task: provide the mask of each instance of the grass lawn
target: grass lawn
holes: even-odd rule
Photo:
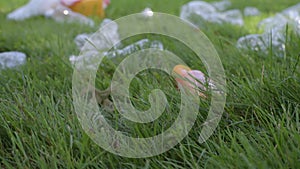
[[[52,20],[41,17],[36,17],[23,21],[18,22],[6,20],[6,15],[14,9],[27,2],[26,0],[1,0],[0,5],[0,52],[11,51],[15,50],[26,53],[28,57],[26,64],[16,69],[0,70],[0,168],[132,168],[300,168],[300,41],[299,36],[289,33],[286,44],[286,55],[282,58],[275,57],[271,51],[268,55],[256,53],[243,53],[236,49],[235,45],[238,38],[247,34],[260,32],[256,27],[259,21],[299,2],[298,0],[231,0],[232,4],[231,8],[243,9],[247,6],[254,6],[263,12],[262,16],[245,18],[245,26],[241,27],[225,25],[208,24],[203,31],[210,39],[215,46],[218,52],[226,73],[228,94],[224,113],[217,129],[207,142],[200,144],[198,139],[201,128],[201,119],[207,112],[209,101],[204,100],[199,111],[199,118],[186,138],[171,150],[155,157],[140,159],[124,158],[110,153],[101,148],[86,135],[79,122],[74,111],[72,99],[72,77],[73,71],[69,59],[69,55],[78,55],[79,51],[73,41],[77,34],[95,32],[97,27],[92,28],[85,25],[56,23]],[[168,128],[176,116],[176,102],[180,96],[165,75],[155,71],[146,71],[136,77],[131,89],[134,103],[139,109],[147,110],[149,106],[147,99],[149,93],[154,86],[159,86],[168,92],[168,98],[173,99],[170,105],[170,111],[156,122],[151,124],[137,124],[120,120],[117,112],[105,114],[115,128],[137,137],[145,137],[159,133],[162,129]],[[108,18],[116,19],[125,15],[141,11],[146,7],[150,7],[155,11],[168,13],[179,16],[180,7],[189,0],[162,0],[158,1],[134,0],[113,0],[106,12]],[[198,62],[191,57],[188,49],[166,39],[165,44],[169,50],[187,59],[190,67],[194,68]],[[108,86],[114,65],[108,64],[99,71],[98,83],[100,87]],[[97,25],[102,21],[96,20]],[[146,88],[141,87],[146,84]]]

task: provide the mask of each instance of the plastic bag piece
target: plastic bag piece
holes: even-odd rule
[[[222,13],[220,13],[219,17],[223,22],[228,23],[235,25],[237,25],[242,26],[244,23],[242,14],[240,10],[235,9],[233,10],[226,11]]]
[[[193,1],[184,5],[181,9],[180,18],[191,22],[196,25],[200,26],[200,27],[205,25],[205,22],[217,23],[220,24],[227,23],[242,26],[244,23],[242,14],[239,10],[235,9],[236,10],[230,10],[222,12],[218,11],[213,5],[206,2],[200,1]],[[224,1],[224,3],[229,3],[225,1]]]
[[[94,44],[87,43],[92,35],[93,34],[81,34],[76,37],[74,41],[80,50],[84,50],[87,51],[84,56],[76,56],[72,55],[69,59],[72,64],[75,64],[75,62],[82,63],[87,62],[85,63],[89,63],[89,68],[92,69],[97,69],[97,65],[95,65],[94,58],[94,57],[99,55],[99,50],[107,50],[107,49],[110,45],[108,44],[117,44],[120,40],[119,41],[118,27],[117,23],[109,19],[104,19],[100,26],[100,28],[101,28],[107,25],[109,28],[104,30],[107,30],[107,32],[101,32],[101,34],[94,34],[93,40],[94,41],[90,42]],[[106,24],[111,23],[108,25]],[[100,36],[98,37],[95,36]]]
[[[116,48],[113,50],[109,52],[105,53],[106,57],[108,58],[123,57],[129,55],[142,49],[153,48],[159,49],[160,50],[164,50],[163,44],[159,41],[155,40],[143,39],[132,44],[120,49]]]
[[[300,36],[300,3],[296,5],[288,8],[279,13],[272,17],[267,18],[261,21],[258,25],[260,29],[264,30],[264,33],[260,35],[250,35],[240,38],[237,43],[237,47],[243,49],[247,48],[251,50],[256,50],[259,48],[263,50],[265,54],[268,54],[268,49],[272,48],[272,51],[275,56],[282,57],[285,55],[285,43],[287,39],[287,34],[286,36],[287,27],[293,31]],[[257,36],[261,37],[258,40]]]
[[[265,31],[263,32],[268,32],[273,30],[275,28],[283,28],[291,21],[288,18],[281,14],[276,14],[275,16],[271,17],[265,19],[260,22],[259,22],[258,26],[260,30],[261,29]]]
[[[273,30],[275,27],[278,31],[279,28],[286,29],[286,25],[290,25],[288,26],[293,29],[293,31],[299,35],[300,35],[300,3],[296,5],[288,8],[279,13],[272,17],[267,18],[260,22],[258,26],[266,32]]]
[[[267,47],[266,41],[265,43],[263,40],[263,39],[262,35],[258,34],[252,34],[239,38],[239,40],[237,42],[237,46],[238,48],[247,50],[249,49],[255,51],[266,51]]]
[[[212,2],[211,4],[219,11],[224,11],[230,7],[231,6],[231,2],[228,0],[224,0],[222,1]]]
[[[251,34],[240,38],[237,42],[237,46],[239,49],[246,50],[250,50],[258,52],[262,52],[265,55],[269,54],[269,49],[272,48],[273,54],[278,57],[283,57],[285,53],[285,41],[284,37],[286,37],[281,33],[277,31],[275,31],[273,32],[261,34]]]
[[[6,52],[0,53],[0,69],[13,68],[14,68],[21,65],[25,64],[26,60],[26,55],[23,53],[15,51],[10,51],[12,52]]]
[[[113,22],[109,25],[110,27],[108,32],[103,32],[102,30],[102,34],[103,34],[114,44],[118,43],[119,41],[118,26],[116,23],[109,19],[104,19],[101,24],[100,27],[100,28],[111,22]],[[93,34],[89,34],[83,33],[85,34],[80,34],[75,37],[74,41],[80,51],[84,46],[85,44]],[[109,46],[105,42],[103,38],[94,38],[93,44],[98,48],[101,49],[105,49]],[[106,30],[108,30],[107,28]]]
[[[217,12],[215,7],[210,4],[206,2],[200,1],[192,1],[182,6],[180,16],[180,18],[187,20],[189,19],[189,18],[193,13],[202,17],[205,19],[205,18],[208,14],[212,14]]]
[[[15,10],[7,15],[7,19],[12,20],[23,20],[31,17],[40,15],[44,15],[44,13],[56,6],[60,5],[60,0],[30,0],[27,4]]]
[[[244,10],[244,16],[257,16],[261,14],[261,13],[257,8],[253,7],[246,7]]]
[[[295,32],[299,35],[300,35],[300,3],[298,4],[288,8],[283,11],[282,10],[282,14],[289,18],[291,23],[290,25],[292,26]]]

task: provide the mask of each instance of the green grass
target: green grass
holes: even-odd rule
[[[0,52],[16,50],[26,53],[28,57],[26,64],[16,69],[1,70],[0,75],[0,168],[176,168],[300,168],[300,65],[299,61],[300,45],[300,38],[290,33],[286,43],[287,55],[283,58],[277,58],[271,54],[263,55],[256,53],[242,53],[235,48],[235,42],[241,36],[259,31],[255,27],[260,17],[246,18],[246,26],[242,27],[208,24],[204,32],[211,40],[217,49],[226,72],[228,93],[225,111],[217,129],[209,140],[203,144],[199,144],[197,140],[201,129],[202,118],[207,112],[209,101],[202,100],[199,118],[189,134],[182,142],[169,151],[158,156],[144,159],[134,159],[117,156],[103,150],[85,134],[76,116],[72,103],[72,75],[73,71],[68,59],[70,55],[79,53],[72,39],[79,33],[94,32],[98,28],[92,28],[77,24],[63,24],[39,17],[20,22],[9,21],[5,19],[7,13],[25,3],[25,0],[0,1]],[[179,96],[174,87],[172,79],[168,79],[165,74],[153,70],[143,72],[136,77],[131,86],[134,104],[140,109],[144,110],[150,105],[147,101],[149,92],[157,85],[168,92],[167,97],[171,103],[170,109],[159,119],[154,124],[136,124],[120,119],[117,112],[105,114],[115,128],[137,137],[143,137],[156,134],[170,125],[176,116],[177,106]],[[137,1],[133,0],[113,0],[107,11],[107,16],[113,19],[142,10],[146,7],[150,7],[155,11],[179,15],[180,6],[188,1],[168,0],[148,2],[144,0]],[[267,1],[254,0],[249,2],[245,0],[233,0],[232,8],[242,9],[246,6],[257,6],[263,13],[263,18],[272,15],[298,2],[298,0],[281,1],[265,0]],[[174,42],[166,41],[168,49],[188,60],[191,67],[195,67],[200,63],[193,59],[191,52]],[[109,79],[112,75],[113,68],[112,64],[107,64],[99,74],[98,82],[103,88],[109,84]],[[147,84],[147,88],[142,87]]]

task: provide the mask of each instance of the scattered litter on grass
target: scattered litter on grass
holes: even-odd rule
[[[119,44],[120,38],[119,40],[118,28],[118,24],[113,21],[109,19],[105,19],[101,24],[100,28],[103,28],[105,26],[109,26],[109,28],[104,30],[110,30],[106,32],[101,31],[101,34],[81,34],[77,36],[74,40],[77,46],[80,50],[84,50],[84,56],[71,56],[69,59],[72,64],[79,62],[89,63],[91,69],[98,69],[95,61],[96,57],[98,57],[101,50],[105,51],[110,50],[102,55],[108,58],[114,58],[118,56],[121,57],[126,56],[140,50],[140,49],[155,48],[160,50],[164,50],[163,44],[159,41],[155,40],[143,39],[124,47],[122,44]],[[117,45],[113,49],[109,50],[109,48],[112,44]],[[85,42],[92,42],[90,44]]]
[[[244,10],[244,16],[257,16],[261,14],[261,13],[257,8],[253,7],[246,7]]]
[[[23,64],[25,64],[26,60],[26,55],[23,53],[15,51],[9,51],[11,52],[6,52],[0,53],[0,70],[3,69],[10,68],[14,68]]]
[[[117,56],[122,57],[122,56],[126,56],[133,53],[138,51],[142,49],[155,48],[160,50],[164,50],[163,44],[160,41],[156,40],[142,39],[132,44],[120,49],[118,48],[116,48],[113,50],[104,54],[107,58],[113,58]]]
[[[212,2],[211,4],[219,11],[224,11],[230,7],[231,6],[231,2],[228,0],[224,0],[222,1]]]
[[[192,22],[192,23],[201,27],[203,26],[205,22],[217,23],[219,24],[228,23],[230,24],[242,26],[244,23],[242,14],[240,10],[236,9],[225,11],[224,10],[228,8],[231,4],[230,1],[224,0],[226,1],[216,2],[210,3],[202,1],[192,1],[182,6],[180,16],[183,19]]]
[[[108,49],[111,45],[112,44],[117,44],[120,40],[119,41],[118,27],[117,23],[109,19],[104,19],[100,26],[100,29],[104,27],[105,26],[109,26],[104,30],[109,30],[109,31],[96,34],[81,34],[77,36],[74,40],[78,48],[83,52],[84,52],[84,55],[76,56],[73,55],[69,57],[69,59],[72,64],[79,63],[84,63],[90,65],[91,70],[92,69],[97,69],[97,62],[94,60],[99,56],[99,52],[102,50],[108,50]]]
[[[285,50],[286,36],[287,28],[300,36],[300,3],[296,5],[286,9],[272,17],[267,18],[261,21],[257,26],[265,32],[259,35],[255,34],[245,36],[240,38],[237,42],[237,48],[243,49],[263,52],[265,54],[269,54],[270,50],[275,56],[282,57],[285,55]]]
[[[108,45],[106,41],[108,40],[112,43],[115,44],[119,42],[118,25],[110,19],[104,19],[99,27],[102,28],[107,24],[110,23],[109,26],[110,28],[105,30],[110,30],[106,32],[101,31],[103,32],[101,33],[106,37],[93,38],[93,44],[98,47],[96,48],[103,49],[104,49],[108,47]],[[81,50],[84,46],[87,41],[90,41],[90,37],[94,34],[90,34],[84,33],[82,34],[80,34],[75,37],[74,41],[78,48],[79,49]],[[89,46],[92,48],[94,48],[94,46]],[[96,33],[95,36],[97,35]]]

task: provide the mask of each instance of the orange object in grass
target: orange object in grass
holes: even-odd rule
[[[73,10],[72,11],[80,13],[86,16],[96,16],[100,18],[104,18],[105,15],[103,7],[103,3],[102,0],[83,0],[79,1],[68,7]]]
[[[184,87],[187,87],[191,92],[196,93],[200,96],[204,98],[206,98],[206,95],[195,88],[197,87],[203,89],[201,90],[206,90],[206,88],[200,83],[205,83],[206,79],[204,74],[200,71],[198,70],[193,70],[188,67],[189,66],[181,65],[177,65],[173,68],[173,72],[174,72],[181,77],[176,77],[175,80],[177,81],[178,85],[180,85]]]

